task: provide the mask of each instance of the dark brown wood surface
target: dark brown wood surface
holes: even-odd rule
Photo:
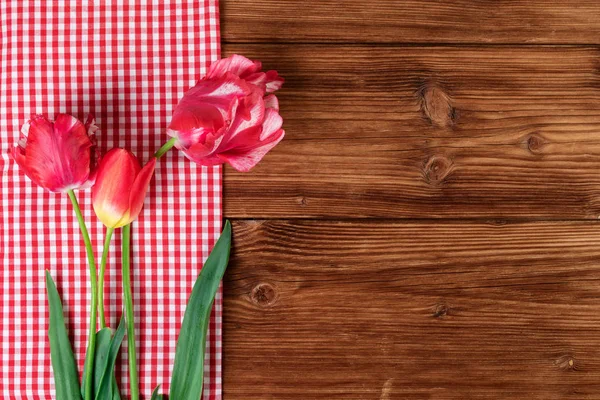
[[[223,371],[225,399],[600,399],[600,66],[600,3],[593,1],[329,1],[221,1],[223,56],[238,53],[261,60],[266,68],[279,70],[287,82],[278,94],[287,137],[248,175],[224,169],[224,215],[234,221],[234,253],[225,280]]]
[[[592,0],[370,0],[221,0],[222,37],[225,42],[246,43],[258,42],[267,43],[337,42],[350,43],[484,43],[595,44],[600,38],[600,2]]]
[[[241,53],[262,59],[267,66],[278,69],[288,80],[279,97],[288,136],[273,153],[249,175],[226,173],[225,214],[233,218],[339,217],[422,218],[457,217],[599,218],[600,211],[600,52],[594,47],[417,47],[337,45],[236,45],[224,46],[224,54]]]
[[[224,332],[225,392],[231,398],[350,398],[445,399],[484,398],[597,399],[600,388],[600,314],[598,310],[598,268],[600,233],[597,223],[554,223],[389,222],[372,222],[279,220],[275,221],[239,221],[234,224],[235,239],[234,264],[227,277]]]

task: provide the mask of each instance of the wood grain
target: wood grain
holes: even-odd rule
[[[266,68],[278,70],[288,80],[279,94],[287,137],[248,175],[224,169],[224,214],[234,222],[234,256],[225,280],[224,327],[224,398],[297,399],[598,399],[600,391],[600,261],[600,95],[600,4],[596,1],[442,1],[411,0],[221,1],[223,54],[240,53],[263,61]]]
[[[224,398],[297,399],[597,399],[600,388],[600,262],[600,227],[597,222],[552,222],[495,224],[455,222],[354,222],[293,220],[289,221],[238,221],[234,223],[234,255],[225,281],[224,358]]]
[[[265,67],[277,69],[288,81],[279,93],[286,137],[249,176],[225,169],[224,212],[230,218],[474,218],[597,219],[600,215],[600,69],[598,48],[565,46],[551,47],[419,47],[335,45],[226,45],[223,54],[241,53],[263,60]]]
[[[600,4],[595,0],[546,1],[542,0],[475,1],[469,0],[438,1],[422,0],[391,0],[366,2],[362,0],[320,0],[316,1],[294,0],[279,1],[275,0],[238,0],[234,1],[221,1],[222,38],[226,42],[304,43],[310,42],[379,43],[490,43],[523,44],[539,43],[548,44],[589,44],[598,43],[600,38]]]

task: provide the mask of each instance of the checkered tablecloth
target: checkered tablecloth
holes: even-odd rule
[[[18,139],[21,125],[34,113],[43,113],[52,118],[58,113],[68,113],[83,119],[89,113],[93,114],[100,129],[96,137],[101,154],[114,146],[130,148],[144,162],[168,139],[165,132],[173,108],[186,89],[197,81],[219,54],[218,0],[100,0],[1,0],[0,142],[2,150],[1,169],[2,267],[0,271],[0,299],[2,356],[0,389],[2,398],[21,399],[50,399],[55,397],[47,335],[48,314],[43,271],[48,268],[56,281],[61,294],[81,373],[85,350],[90,296],[84,247],[68,197],[47,192],[31,183],[8,156],[8,151]],[[160,160],[142,213],[132,228],[133,251],[132,268],[141,393],[146,399],[157,384],[162,384],[163,392],[168,392],[176,341],[186,301],[196,276],[220,232],[221,224],[221,168],[196,167],[175,149]],[[221,399],[221,326],[222,298],[219,292],[215,304],[208,339],[204,399]],[[109,324],[115,328],[121,314],[120,233],[117,229],[108,266],[105,298]],[[99,259],[105,229],[93,214],[89,190],[78,194]],[[120,388],[128,388],[126,351],[124,347],[119,362]]]

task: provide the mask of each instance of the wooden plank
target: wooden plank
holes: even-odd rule
[[[288,221],[238,221],[234,223],[234,255],[225,279],[224,348],[224,385],[226,398],[319,399],[597,399],[600,388],[600,227],[597,222],[550,222],[504,224],[433,222],[408,223],[346,222],[292,220]]]
[[[240,53],[263,60],[266,68],[277,68],[288,81],[279,94],[287,137],[249,176],[225,169],[225,215],[234,218],[335,218],[358,217],[403,218],[514,218],[597,219],[600,213],[600,77],[597,47],[430,47],[295,45],[226,45],[223,54]]]
[[[595,0],[548,1],[540,0],[518,1],[487,1],[455,0],[451,2],[423,0],[397,0],[366,2],[362,0],[320,0],[316,1],[294,0],[279,1],[275,0],[222,0],[221,5],[221,23],[223,40],[228,43],[256,42],[277,43],[337,42],[352,43],[494,43],[517,44],[537,43],[552,44],[591,44],[600,42],[600,3]]]

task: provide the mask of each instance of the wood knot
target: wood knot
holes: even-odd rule
[[[564,371],[576,371],[578,368],[578,361],[570,354],[564,354],[557,358],[554,362],[555,365],[560,369]]]
[[[439,185],[444,181],[451,171],[452,163],[449,159],[443,156],[432,156],[425,164],[423,171],[425,181],[431,185]]]
[[[443,127],[447,127],[451,126],[455,123],[457,114],[456,111],[452,105],[452,101],[450,97],[442,86],[435,82],[429,81],[422,85],[418,92],[418,95],[420,99],[422,113],[434,126]]]
[[[546,141],[542,136],[534,134],[527,136],[526,143],[527,148],[532,154],[537,154],[541,153],[542,150],[546,143]]]
[[[302,196],[297,200],[298,204],[302,207],[306,207],[307,206],[309,202],[307,198],[303,196]]]
[[[435,305],[432,316],[435,318],[443,318],[449,314],[450,308],[444,303],[440,303]]]
[[[271,306],[276,301],[277,295],[275,290],[273,286],[267,283],[260,283],[252,290],[251,297],[252,301],[260,306],[265,307]]]

